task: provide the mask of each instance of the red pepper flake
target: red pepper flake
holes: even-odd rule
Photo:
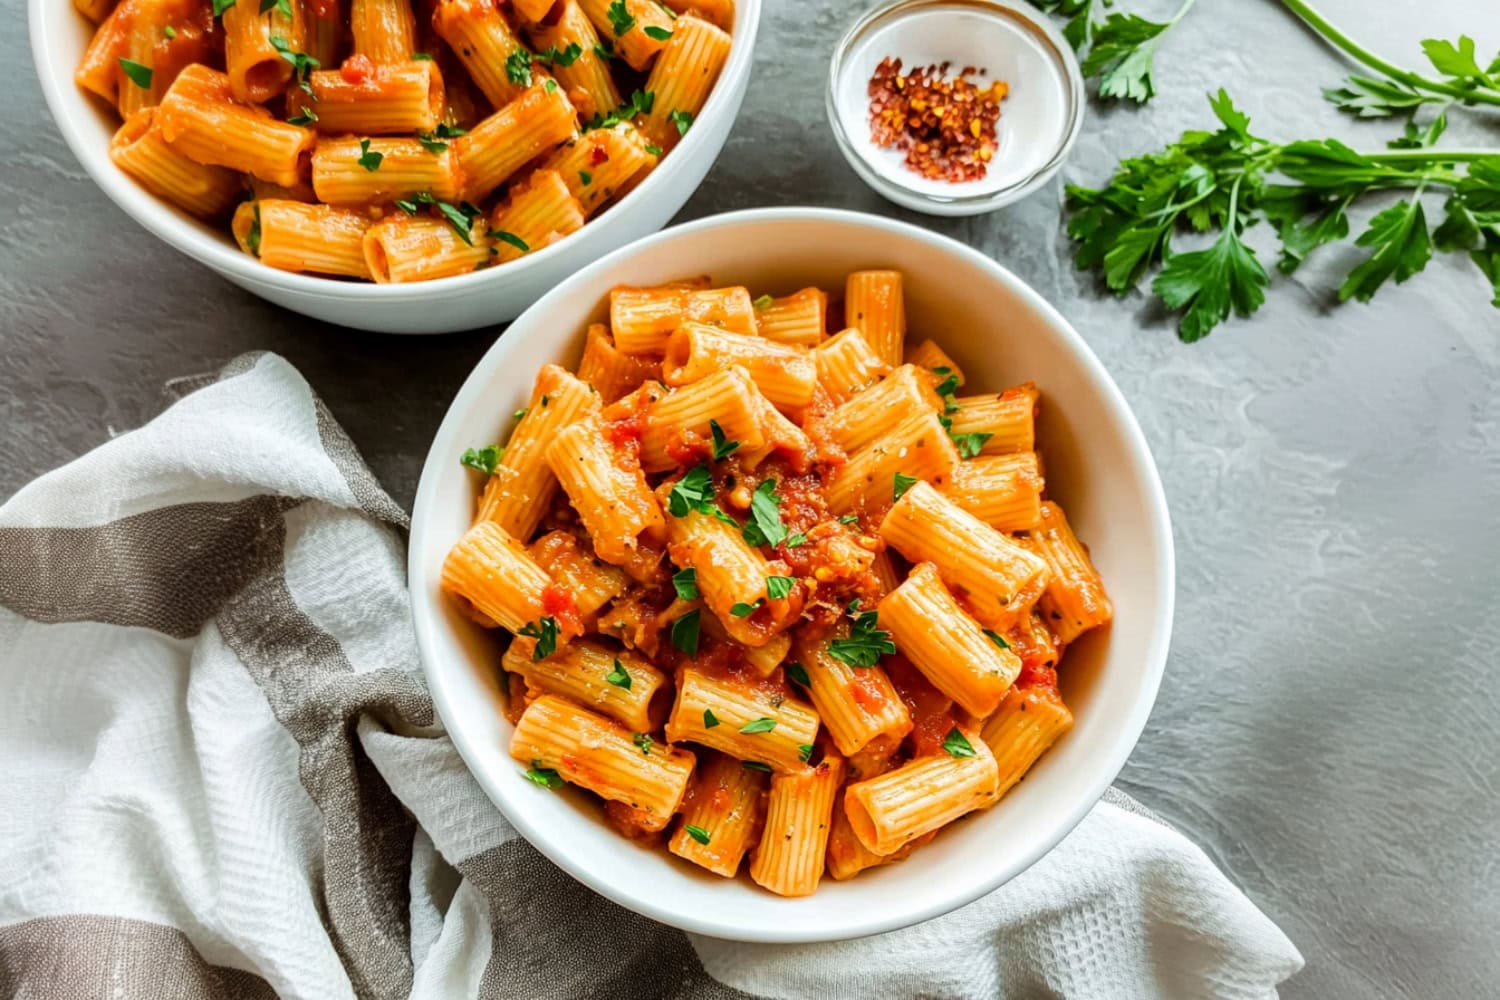
[[[871,137],[878,147],[904,151],[906,167],[926,178],[954,182],[982,180],[997,148],[997,126],[1001,103],[1009,89],[1003,80],[981,88],[967,78],[984,72],[968,65],[958,75],[949,78],[950,63],[920,67],[903,74],[901,60],[887,57],[877,66],[869,84]]]
[[[590,161],[591,165],[597,166],[607,162],[610,158],[606,149],[601,145],[594,145],[590,151]]]

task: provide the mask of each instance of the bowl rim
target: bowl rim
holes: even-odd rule
[[[523,838],[580,883],[623,907],[685,931],[728,940],[786,944],[844,940],[897,930],[952,912],[1015,878],[1061,842],[1093,808],[1117,776],[1138,741],[1153,708],[1165,667],[1175,610],[1175,554],[1169,512],[1159,473],[1139,423],[1106,368],[1071,324],[1032,287],[1002,265],[960,242],[910,223],[854,211],[813,207],[781,207],[743,210],[711,216],[663,230],[613,252],[573,274],[531,305],[515,322],[536,324],[534,337],[547,329],[539,320],[558,303],[625,258],[649,253],[665,243],[706,230],[734,228],[743,224],[827,222],[855,225],[924,242],[936,252],[960,256],[990,272],[1045,318],[1073,359],[1100,389],[1110,415],[1123,429],[1132,460],[1145,474],[1147,512],[1158,542],[1154,554],[1159,580],[1143,681],[1117,738],[1109,745],[1094,781],[1071,809],[1061,812],[1031,849],[1013,856],[990,875],[967,882],[942,900],[908,912],[874,911],[868,919],[814,932],[743,929],[732,918],[706,913],[686,915],[660,905],[671,893],[641,896],[592,879],[573,863],[568,851],[532,823],[525,808],[506,809],[486,787],[485,794]],[[472,774],[480,750],[465,732],[450,726],[454,716],[449,692],[436,666],[435,634],[443,627],[426,609],[418,610],[434,582],[423,569],[439,467],[451,461],[453,439],[465,414],[484,401],[486,384],[522,341],[501,335],[478,361],[448,407],[425,460],[414,503],[408,547],[408,587],[412,595],[414,630],[422,669],[445,729]]]
[[[1035,192],[1060,170],[1080,136],[1087,111],[1087,93],[1076,54],[1061,33],[1041,12],[1016,0],[892,0],[866,11],[838,40],[831,55],[825,91],[825,112],[839,149],[851,169],[876,193],[903,207],[928,214],[949,217],[971,216],[993,211],[1020,200]],[[844,63],[859,40],[888,21],[930,8],[972,8],[1013,21],[1045,42],[1062,71],[1068,102],[1066,130],[1052,155],[1034,171],[1009,186],[985,193],[965,195],[943,195],[917,190],[882,176],[867,160],[845,122],[839,106],[838,89]]]
[[[380,284],[289,272],[271,268],[221,240],[207,237],[178,216],[175,209],[134,182],[110,162],[107,146],[100,156],[66,113],[65,87],[75,87],[72,67],[64,67],[55,49],[56,41],[47,33],[44,10],[53,0],[28,0],[27,12],[33,61],[50,115],[72,153],[90,178],[119,209],[168,246],[237,281],[268,285],[282,291],[331,300],[352,300],[380,303],[422,301],[433,295],[462,294],[514,279],[518,284],[579,244],[572,238],[655,195],[666,184],[676,180],[674,167],[707,153],[705,145],[712,142],[709,129],[690,129],[679,144],[637,186],[576,233],[501,267],[419,282]],[[763,0],[737,0],[730,55],[698,118],[726,113],[734,88],[730,81],[751,75]],[[85,104],[99,104],[94,95],[80,94]]]

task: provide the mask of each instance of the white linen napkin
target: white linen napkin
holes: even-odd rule
[[[117,438],[21,490],[0,513],[0,995],[21,997],[554,998],[1267,997],[1303,963],[1292,943],[1183,836],[1115,792],[1056,849],[1012,882],[958,912],[906,930],[851,942],[793,947],[740,944],[690,936],[623,910],[575,883],[518,837],[475,784],[437,721],[417,663],[404,580],[404,512],[381,490],[340,428],[287,361],[267,353],[239,358],[217,376],[178,382],[179,400],[144,428]]]

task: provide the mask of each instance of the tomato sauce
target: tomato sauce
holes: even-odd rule
[[[374,77],[377,72],[377,65],[365,54],[354,54],[344,61],[339,70],[340,75],[345,82],[355,85],[361,84]]]
[[[555,584],[549,584],[542,590],[541,601],[544,614],[553,617],[558,623],[560,632],[576,635],[583,632],[583,623],[574,598],[571,593]]]

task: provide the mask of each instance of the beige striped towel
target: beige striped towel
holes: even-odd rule
[[[475,784],[436,720],[414,649],[403,573],[405,514],[386,496],[307,384],[282,358],[264,354],[239,358],[217,376],[181,383],[180,398],[156,419],[27,486],[0,508],[0,997],[47,998],[552,998],[673,998],[1267,997],[1302,964],[1294,946],[1182,836],[1119,797],[1100,804],[1062,845],[1010,884],[948,917],[873,939],[816,946],[755,946],[691,937],[618,908],[570,880],[516,835]]]

